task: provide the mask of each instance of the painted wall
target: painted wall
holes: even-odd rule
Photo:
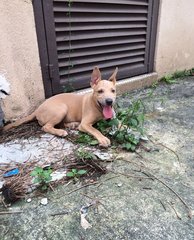
[[[160,12],[158,26],[157,43],[156,47],[155,62],[155,69],[159,76],[160,77],[166,74],[176,72],[174,71],[179,70],[190,69],[194,67],[194,0],[160,0]]]
[[[31,0],[1,0],[0,3],[0,74],[4,74],[6,78],[10,83],[11,90],[10,95],[5,99],[1,105],[4,110],[7,119],[11,118],[15,118],[25,114],[32,110],[36,106],[44,99],[44,92],[41,73],[39,56],[38,51],[33,10]]]

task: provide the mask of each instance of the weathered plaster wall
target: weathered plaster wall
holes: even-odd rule
[[[11,86],[10,96],[5,99],[2,105],[7,119],[18,117],[29,112],[44,99],[44,92],[41,73],[39,56],[38,51],[35,27],[33,9],[31,0],[1,0],[0,3],[0,74],[4,73]]]
[[[194,0],[160,0],[160,13],[158,27],[158,32],[156,49],[155,62],[155,69],[160,77],[166,74],[174,72],[177,70],[189,69],[194,67]]]

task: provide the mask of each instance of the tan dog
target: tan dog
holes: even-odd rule
[[[64,130],[55,128],[55,126],[62,122],[65,127],[76,128],[77,126],[80,131],[89,133],[96,138],[101,146],[106,147],[110,146],[110,140],[106,137],[99,131],[93,127],[93,124],[102,119],[111,119],[114,115],[114,111],[112,106],[115,101],[116,95],[116,76],[118,69],[117,67],[109,80],[101,80],[101,73],[97,66],[95,67],[91,76],[91,86],[94,92],[83,95],[72,93],[64,93],[56,95],[48,99],[39,106],[32,114],[13,123],[9,124],[4,127],[4,130],[7,130],[13,127],[15,127],[27,122],[37,119],[39,123],[42,127],[42,130],[48,133],[63,137],[67,135],[67,132]]]

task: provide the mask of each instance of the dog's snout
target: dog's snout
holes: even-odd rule
[[[107,98],[106,100],[106,104],[109,106],[111,106],[113,102],[114,101],[110,98]]]

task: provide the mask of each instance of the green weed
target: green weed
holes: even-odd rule
[[[124,149],[131,151],[135,151],[135,150],[139,143],[142,135],[144,134],[144,130],[143,126],[144,122],[144,107],[141,101],[137,100],[132,103],[130,107],[124,109],[122,108],[118,108],[117,111],[116,118],[106,121],[108,120],[101,120],[95,124],[95,128],[97,128],[104,135],[111,139],[112,145],[114,146],[118,146]],[[79,135],[76,141],[76,142],[81,143],[92,145],[97,145],[98,141],[93,138],[93,137],[86,134],[80,133],[79,134]]]
[[[82,159],[91,160],[95,158],[95,155],[91,152],[82,148],[79,148],[75,153],[75,154],[78,159]]]
[[[77,143],[84,144],[88,144],[92,146],[97,145],[98,143],[98,141],[96,140],[91,136],[85,133],[83,133],[79,132],[79,134],[76,140]]]
[[[44,169],[40,167],[36,167],[31,173],[30,175],[34,177],[35,177],[33,182],[36,183],[40,184],[41,191],[42,190],[46,190],[48,187],[49,182],[52,178],[51,176],[52,170],[50,169],[44,170]]]
[[[120,109],[117,114],[117,118],[119,122],[119,124],[115,130],[115,132],[112,136],[113,141],[115,141],[115,144],[119,144],[124,149],[134,151],[139,143],[142,135],[144,134],[144,126],[143,128],[144,122],[144,107],[141,101],[137,100],[138,101],[133,102],[131,106],[126,109]]]
[[[75,169],[70,170],[72,171],[67,172],[66,176],[70,178],[73,178],[73,181],[76,182],[79,178],[81,176],[87,173],[87,171],[83,169],[79,170]]]
[[[194,68],[192,68],[192,69],[180,71],[177,71],[172,74],[167,75],[161,78],[160,80],[166,82],[164,83],[170,84],[177,83],[177,79],[182,78],[189,76],[193,76],[194,74]]]

